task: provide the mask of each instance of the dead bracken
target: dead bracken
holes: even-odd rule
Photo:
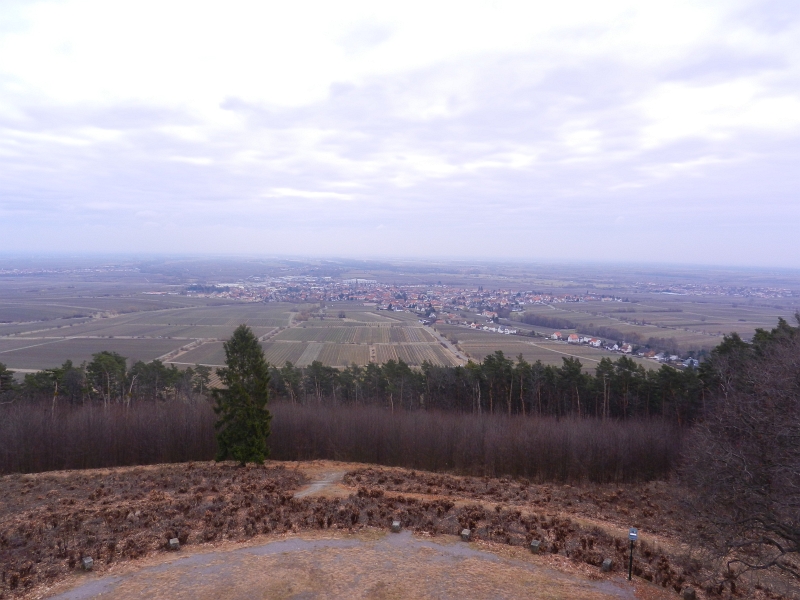
[[[352,531],[367,528],[389,529],[398,520],[403,529],[419,533],[459,535],[469,529],[471,542],[491,542],[529,549],[536,539],[539,553],[558,554],[600,570],[603,560],[611,558],[614,572],[627,565],[628,544],[623,536],[615,537],[605,528],[588,524],[571,515],[598,515],[605,507],[614,521],[629,499],[638,495],[636,505],[648,506],[648,484],[618,488],[536,485],[523,481],[443,475],[398,469],[364,468],[346,473],[344,482],[353,492],[341,497],[307,496],[295,499],[294,492],[308,481],[302,471],[273,463],[263,467],[240,468],[228,463],[193,463],[185,464],[4,476],[0,488],[0,597],[19,597],[62,578],[71,570],[80,569],[83,557],[92,557],[94,570],[101,571],[113,563],[209,542],[244,541],[258,535],[328,529]],[[703,572],[698,563],[642,542],[637,548],[633,574],[677,593],[689,585],[703,590]],[[658,518],[637,512],[638,526],[657,525]],[[569,502],[570,516],[557,510]]]

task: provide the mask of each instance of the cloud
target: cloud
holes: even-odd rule
[[[354,195],[335,192],[314,191],[285,188],[274,188],[263,195],[266,197],[292,197],[316,200],[351,200]]]
[[[796,264],[800,250],[784,236],[773,236],[771,222],[800,225],[795,168],[800,152],[800,14],[783,3],[701,3],[575,2],[344,3],[164,2],[111,3],[95,0],[13,3],[0,33],[0,211],[13,234],[0,239],[0,251],[75,249],[114,250],[248,251],[414,255],[433,254],[535,258],[628,258],[631,251],[652,257],[651,247],[704,248],[703,261]],[[171,236],[156,233],[155,219],[170,225]],[[79,235],[61,234],[54,224]]]

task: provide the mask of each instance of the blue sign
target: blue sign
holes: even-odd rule
[[[631,527],[629,531],[629,540],[632,541],[636,541],[638,538],[638,530],[639,529]]]

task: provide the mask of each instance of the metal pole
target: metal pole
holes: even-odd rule
[[[631,581],[632,577],[632,571],[633,553],[634,541],[630,539],[630,546],[629,567],[628,580]]]

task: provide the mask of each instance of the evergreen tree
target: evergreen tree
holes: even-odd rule
[[[267,438],[270,432],[271,416],[267,408],[269,383],[269,368],[258,340],[249,327],[241,324],[224,345],[227,366],[218,370],[219,378],[226,388],[212,391],[217,405],[213,408],[219,417],[216,424],[218,447],[217,460],[234,459],[242,465],[248,462],[262,463],[268,455]]]
[[[14,388],[13,371],[7,369],[7,367],[2,363],[0,363],[0,396],[7,392],[9,392]]]

